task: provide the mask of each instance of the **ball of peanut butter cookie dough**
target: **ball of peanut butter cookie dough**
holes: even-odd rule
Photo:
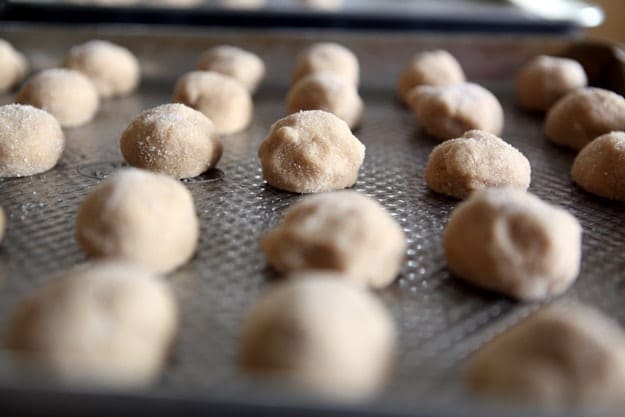
[[[297,112],[280,120],[273,124],[268,135],[261,144],[258,153],[261,162],[264,179],[271,185],[282,190],[299,193],[310,193],[336,190],[349,187],[355,183],[365,155],[365,146],[354,136],[346,123],[333,114],[319,110]]]
[[[462,68],[454,56],[444,50],[435,50],[420,53],[414,56],[400,75],[398,82],[398,92],[400,97],[407,102],[408,94],[413,88],[423,85],[443,86],[447,85],[460,84],[465,82],[465,76]]]
[[[46,111],[28,105],[10,104],[8,105],[0,106],[0,177],[17,177],[33,175],[47,171],[55,166],[60,158],[65,144],[65,137],[60,125],[55,118]]]
[[[558,101],[548,112],[545,127],[546,134],[551,141],[559,145],[568,147],[576,150],[580,150],[598,136],[614,131],[625,130],[625,98],[611,91],[591,87],[576,90],[568,94]]]
[[[54,116],[63,127],[73,127],[82,125],[92,120],[99,107],[99,95],[93,83],[80,72],[67,69],[48,69],[37,74],[25,82],[15,99],[18,103],[31,105],[45,110]]]
[[[581,228],[577,220],[565,210],[551,205],[524,191],[508,188],[477,191],[453,211],[443,234],[444,249],[448,268],[458,278],[488,290],[499,292],[516,299],[526,301],[544,299],[561,294],[573,283],[579,272],[581,253]]]
[[[294,113],[301,110],[324,110],[334,114],[346,122],[352,129],[358,126],[361,121],[363,109],[363,103],[358,93],[356,86],[333,74],[320,72],[308,75],[295,83],[291,88],[286,99],[286,108],[289,113]]]
[[[164,272],[172,271],[187,262],[194,254],[198,241],[199,225],[191,193],[179,182],[167,176],[133,168],[121,170],[106,179],[87,195],[80,206],[77,219],[76,234],[78,243],[89,255],[99,258],[112,258],[134,262],[151,271]]]
[[[411,90],[408,95],[408,103],[414,110],[417,120],[426,132],[439,139],[444,140],[460,137],[466,131],[476,129],[500,135],[503,127],[503,110],[497,98],[488,90],[476,84],[465,83],[446,86],[419,86]]]
[[[62,380],[82,383],[86,382],[112,386],[141,386],[153,382],[159,375],[176,331],[178,320],[178,312],[173,294],[163,280],[133,265],[113,262],[104,262],[80,266],[60,274],[20,305],[13,318],[9,338],[9,346],[20,360],[34,364]]]
[[[498,137],[490,133],[477,130],[473,130],[465,133],[462,137],[445,141],[433,149],[429,157],[425,172],[425,179],[429,188],[437,192],[462,199],[470,195],[473,191],[493,187],[510,187],[525,190],[529,187],[531,176],[531,169],[530,164],[526,157],[514,147]]]
[[[336,43],[316,43],[305,50],[297,57],[292,79],[293,83],[310,74],[320,72],[328,72],[342,78],[351,84],[358,85],[360,72],[358,60],[355,54],[345,47]]]
[[[204,71],[213,71],[234,78],[246,87],[251,93],[255,92],[265,75],[265,66],[263,61],[255,54],[235,46],[225,45],[221,45],[209,49],[201,55],[197,64],[196,69]]]
[[[406,241],[402,228],[378,202],[355,191],[330,192],[304,198],[287,209],[281,222],[276,228],[265,235],[261,242],[261,248],[271,266],[282,273],[314,269],[321,270],[331,270],[343,273],[346,278],[358,283],[377,288],[382,288],[392,283],[399,272],[404,258]]]
[[[391,367],[394,354],[396,334],[394,321],[381,303],[364,289],[347,282],[338,274],[309,272],[295,276],[290,280],[271,289],[250,311],[244,329],[240,356],[242,367],[251,374],[279,376],[298,387],[316,394],[342,400],[361,400],[373,395],[383,386]]]
[[[11,89],[23,79],[28,69],[28,65],[24,55],[14,49],[12,45],[4,39],[0,39],[0,61],[2,64],[0,67],[0,93],[3,93]]]
[[[515,82],[517,99],[520,105],[528,110],[541,111],[546,111],[561,98],[568,93],[587,86],[587,78],[584,69],[577,61],[570,59],[541,55],[536,57],[524,66],[519,73]]]
[[[165,104],[145,111],[135,118],[121,135],[120,148],[125,160],[131,165],[136,167],[167,174],[177,178],[188,178],[197,176],[216,165],[222,154],[223,147],[215,132],[214,124],[203,114],[182,104]]]
[[[215,124],[218,134],[232,134],[243,130],[251,123],[253,108],[253,103],[249,92],[244,85],[233,78],[213,71],[193,71],[182,76],[176,84],[173,96],[173,101],[185,104],[203,113]]]

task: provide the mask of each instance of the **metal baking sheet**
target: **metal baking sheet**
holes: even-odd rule
[[[570,41],[551,38],[456,36],[407,36],[400,34],[282,31],[266,32],[130,27],[65,28],[4,25],[0,34],[26,53],[36,70],[57,65],[71,45],[93,38],[104,38],[130,47],[141,59],[144,77],[139,91],[130,97],[104,102],[95,120],[86,126],[67,130],[67,148],[58,166],[47,173],[25,178],[0,180],[0,203],[8,213],[8,232],[0,247],[0,329],[5,333],[8,316],[22,297],[46,282],[50,275],[87,260],[74,241],[74,223],[78,205],[87,192],[122,163],[117,141],[126,124],[141,110],[169,101],[175,78],[193,67],[198,54],[208,47],[225,42],[257,52],[267,63],[269,77],[255,97],[255,118],[246,132],[222,138],[226,150],[217,170],[184,184],[192,191],[201,221],[201,238],[197,254],[190,263],[168,277],[182,307],[182,327],[172,357],[159,384],[148,392],[134,393],[77,392],[26,377],[12,366],[8,352],[0,352],[0,403],[7,415],[166,415],[184,410],[184,415],[201,415],[207,411],[235,412],[245,415],[306,415],[356,412],[377,415],[461,416],[516,415],[513,408],[500,409],[474,402],[463,390],[462,377],[467,357],[484,343],[538,307],[479,290],[452,279],[444,265],[440,233],[457,201],[428,191],[422,178],[429,151],[438,143],[420,130],[411,113],[397,102],[394,85],[398,73],[415,51],[443,47],[457,56],[471,79],[488,87],[498,96],[505,110],[504,138],[525,153],[533,166],[531,191],[548,201],[566,207],[580,220],[584,228],[582,271],[575,285],[562,297],[592,304],[625,325],[625,312],[622,301],[625,291],[625,219],[623,205],[594,197],[573,186],[568,173],[575,154],[549,144],[542,133],[542,118],[516,109],[511,82],[515,69],[536,53],[572,54],[584,61],[594,83],[623,91],[623,71],[616,48],[600,45],[573,45]],[[310,43],[321,40],[337,40],[355,51],[361,61],[362,81],[360,90],[366,104],[363,127],[355,133],[368,148],[355,189],[378,199],[403,226],[408,239],[407,259],[394,285],[378,294],[396,318],[401,334],[394,373],[387,390],[373,403],[346,409],[295,396],[278,384],[260,384],[246,379],[235,366],[242,320],[252,304],[273,282],[274,275],[266,266],[258,247],[259,236],[277,224],[284,209],[301,197],[274,189],[263,182],[256,150],[273,122],[285,115],[283,102],[295,53]],[[11,94],[2,96],[1,103],[11,102]]]

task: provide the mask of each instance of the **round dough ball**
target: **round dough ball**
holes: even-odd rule
[[[93,83],[80,72],[67,69],[49,69],[41,72],[31,78],[23,85],[16,98],[17,103],[32,105],[47,111],[54,116],[63,127],[73,127],[82,125],[92,120],[99,107],[99,95]]]
[[[499,292],[513,298],[525,301],[540,300],[561,294],[573,283],[579,273],[581,253],[581,228],[577,220],[565,210],[548,204],[530,194],[516,189],[505,188],[478,191],[454,210],[443,233],[444,248],[448,269],[459,278],[488,290]]]
[[[173,294],[163,280],[131,264],[104,262],[90,265],[83,265],[60,274],[47,285],[22,303],[13,318],[9,339],[9,345],[19,358],[30,361],[63,380],[119,386],[139,386],[151,383],[159,376],[177,328],[178,320],[177,306]]]
[[[569,93],[557,102],[548,112],[545,127],[546,134],[551,141],[559,145],[565,146],[576,150],[580,150],[598,136],[614,131],[625,130],[625,98],[613,92],[597,88],[582,88]]]
[[[466,381],[473,392],[491,399],[513,400],[521,404],[532,404],[557,409],[580,407],[594,410],[616,407],[621,408],[625,405],[625,336],[619,325],[593,309],[575,304],[563,304],[548,307],[534,314],[520,324],[501,335],[487,345],[471,359]]]
[[[110,42],[101,40],[92,40],[71,48],[65,58],[64,66],[82,73],[91,80],[102,98],[107,98],[127,95],[136,89],[140,79],[140,69],[138,60],[128,49]]]
[[[199,235],[199,224],[191,194],[181,183],[167,176],[137,169],[130,168],[121,170],[105,180],[87,195],[80,206],[77,219],[76,236],[81,247],[91,256],[121,259],[135,262],[152,271],[169,272],[189,261],[193,255],[197,246]]]
[[[576,60],[540,55],[532,60],[522,68],[516,79],[516,93],[519,104],[528,110],[541,111],[546,111],[563,96],[570,92],[587,86],[587,78],[584,69]]]
[[[286,117],[273,124],[268,135],[261,144],[258,153],[261,162],[264,179],[271,185],[282,190],[299,193],[310,193],[336,190],[352,186],[356,182],[359,170],[364,160],[365,146],[354,136],[346,123],[333,114],[319,110],[297,112]]]
[[[601,136],[585,146],[577,156],[572,167],[572,176],[574,181],[585,190],[600,196],[615,200],[625,201],[625,132],[612,132]]]
[[[167,174],[177,178],[188,178],[197,176],[216,165],[222,154],[222,144],[216,136],[214,124],[201,113],[182,104],[165,104],[143,112],[133,120],[122,134],[120,141],[120,148],[125,160],[133,166]]]
[[[316,43],[301,53],[297,58],[292,79],[293,84],[308,75],[319,72],[328,72],[342,78],[346,81],[354,85],[358,85],[359,81],[359,65],[358,60],[355,54],[345,47],[336,43]]]
[[[301,110],[324,110],[334,114],[346,122],[351,129],[355,128],[360,124],[363,110],[363,103],[358,93],[356,86],[331,73],[314,73],[301,79],[292,86],[286,98],[286,105],[288,113],[294,113]]]
[[[476,84],[470,83],[445,86],[419,86],[410,91],[408,101],[414,111],[418,121],[427,133],[439,139],[444,140],[459,137],[469,130],[477,129],[492,133],[499,136],[503,128],[503,109],[496,97],[488,90]]]
[[[525,190],[529,187],[531,178],[531,169],[530,164],[526,157],[514,147],[498,137],[490,133],[477,130],[473,130],[465,133],[462,137],[446,141],[435,147],[429,157],[425,172],[425,179],[429,188],[437,192],[461,199],[468,197],[473,191],[493,187],[511,187]]]
[[[0,106],[0,177],[17,177],[33,175],[47,171],[54,167],[60,158],[65,144],[65,137],[60,125],[54,117],[45,111],[31,106],[15,104]]]
[[[24,55],[14,49],[12,45],[4,39],[0,39],[0,61],[2,64],[0,67],[0,93],[3,93],[9,90],[21,81],[25,76],[28,70],[28,65]]]
[[[0,242],[3,240],[6,228],[6,216],[3,208],[1,206],[0,209]]]
[[[231,134],[244,130],[251,122],[253,110],[253,104],[249,91],[239,82],[233,78],[211,71],[194,71],[186,74],[179,79],[174,89],[173,101],[185,104],[205,114],[215,124],[218,134]]]
[[[276,228],[265,235],[261,242],[261,248],[271,266],[281,272],[292,272],[312,269],[337,271],[344,274],[347,279],[376,288],[383,288],[392,283],[399,272],[405,255],[406,239],[401,227],[378,202],[355,191],[343,191],[309,196],[299,201],[287,209],[281,222]]]
[[[400,75],[398,82],[398,92],[400,97],[406,102],[408,101],[409,93],[413,88],[423,85],[443,86],[447,85],[460,84],[465,82],[465,76],[462,68],[454,56],[444,50],[435,50],[420,53],[414,56]]]
[[[246,87],[252,93],[256,91],[258,86],[265,75],[265,67],[264,63],[256,54],[234,46],[225,45],[221,45],[209,49],[201,55],[197,64],[197,70],[212,71],[234,78]]]
[[[249,314],[243,331],[241,354],[242,366],[252,374],[271,374],[282,377],[299,387],[327,397],[351,400],[362,399],[374,394],[384,385],[392,364],[395,348],[396,332],[393,319],[379,301],[364,289],[346,282],[344,278],[337,274],[311,272],[294,276],[290,281],[274,287],[256,304]]]

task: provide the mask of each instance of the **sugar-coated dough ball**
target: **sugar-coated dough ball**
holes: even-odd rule
[[[1,206],[0,209],[0,242],[3,240],[6,228],[6,216],[3,208]]]
[[[516,93],[519,104],[529,110],[546,111],[563,96],[570,92],[587,86],[587,78],[584,69],[576,60],[541,55],[536,57],[523,67],[516,78]]]
[[[576,90],[568,94],[558,101],[548,112],[545,127],[546,134],[550,140],[559,145],[565,146],[576,150],[580,150],[598,136],[614,131],[625,130],[625,98],[613,92],[598,88],[589,87]]]
[[[600,196],[615,200],[625,201],[625,132],[613,132],[601,136],[591,142],[580,151],[575,160],[572,169],[572,176],[574,181],[585,190]]]
[[[423,85],[443,86],[464,83],[465,81],[465,76],[462,68],[454,56],[444,50],[435,50],[420,53],[414,56],[400,75],[398,82],[398,91],[401,98],[406,102],[408,98],[408,94],[413,88]]]
[[[460,137],[466,131],[476,129],[500,135],[503,128],[503,110],[497,98],[488,90],[476,84],[469,83],[444,86],[419,86],[410,91],[408,101],[415,113],[417,120],[427,133],[439,139],[444,140]]]
[[[351,84],[358,85],[359,81],[359,65],[358,60],[355,54],[345,47],[336,43],[316,43],[305,50],[297,57],[292,79],[293,83],[310,74],[320,72],[328,72],[342,78]]]
[[[337,399],[360,400],[375,394],[383,385],[387,378],[394,356],[396,333],[394,321],[385,308],[375,297],[364,289],[347,282],[338,274],[315,272],[296,275],[290,280],[271,289],[254,307],[249,313],[242,337],[241,360],[242,366],[250,373],[280,376],[302,389]]]
[[[263,61],[255,54],[235,46],[225,45],[221,45],[209,49],[201,55],[197,64],[197,70],[212,71],[232,77],[241,83],[252,93],[255,91],[265,75],[265,66]]]
[[[45,110],[54,116],[63,127],[72,127],[82,125],[92,120],[99,107],[99,95],[93,83],[80,72],[67,69],[49,69],[41,72],[31,78],[23,85],[16,98],[18,103],[31,105]]]
[[[625,404],[625,335],[618,324],[590,307],[569,303],[546,307],[490,342],[471,359],[467,376],[467,381],[471,391],[490,400],[513,401],[519,404],[531,404],[553,409],[576,407],[592,410],[614,408],[622,409]]]
[[[354,136],[346,123],[333,114],[319,110],[297,112],[280,120],[273,124],[268,135],[261,144],[258,153],[261,162],[264,179],[271,185],[282,190],[300,193],[309,193],[338,190],[352,186],[357,180],[359,170],[364,160],[365,146]]]
[[[425,172],[425,179],[429,188],[440,193],[459,198],[467,198],[473,191],[493,187],[511,187],[526,190],[529,186],[531,178],[531,169],[530,164],[526,157],[514,147],[498,137],[490,133],[477,130],[473,130],[465,133],[462,137],[445,141],[434,148],[429,157]]]
[[[92,40],[71,48],[65,58],[64,65],[68,68],[81,72],[92,81],[101,97],[105,98],[121,96],[129,94],[137,87],[140,77],[140,69],[138,59],[126,48],[107,41],[99,40]]]
[[[334,114],[346,122],[352,129],[358,126],[361,121],[363,109],[363,103],[358,93],[356,86],[333,74],[320,72],[308,75],[295,83],[291,88],[286,99],[286,106],[288,113],[294,113],[301,110],[324,110]]]
[[[63,380],[118,386],[140,386],[152,383],[159,375],[178,326],[178,310],[173,294],[163,280],[133,265],[113,262],[80,265],[53,278],[51,282],[22,303],[15,314],[10,331],[9,345],[18,357],[29,361]]]
[[[0,39],[0,61],[2,64],[0,67],[0,93],[4,93],[13,87],[23,79],[28,69],[28,65],[24,55],[14,49],[12,45],[3,39]]]
[[[378,202],[355,191],[340,191],[305,197],[287,209],[281,222],[276,228],[265,235],[261,242],[261,247],[270,265],[280,272],[291,272],[314,269],[321,270],[331,270],[343,273],[345,277],[355,282],[376,288],[382,288],[392,283],[399,272],[404,258],[406,241],[402,228]]]
[[[56,165],[63,151],[65,143],[65,136],[57,120],[51,115],[45,111],[28,105],[10,104],[8,105],[0,106],[0,177],[18,177],[32,175],[47,171]]]
[[[223,147],[215,132],[214,124],[203,114],[182,104],[164,104],[143,112],[133,120],[122,134],[120,141],[120,148],[125,160],[131,165],[136,167],[167,174],[177,178],[188,178],[197,176],[216,165],[222,154]]]
[[[526,192],[510,188],[479,190],[454,210],[443,233],[444,249],[448,267],[458,278],[488,290],[495,291],[520,300],[540,300],[561,294],[573,283],[579,272],[581,253],[581,228],[577,220],[566,211],[546,203]]]
[[[198,242],[199,232],[199,225],[191,193],[179,182],[167,176],[137,169],[131,168],[121,170],[105,180],[87,195],[79,208],[76,231],[78,243],[89,255],[102,258],[113,258],[135,262],[150,270],[160,272],[169,272],[184,264],[193,256]]]
[[[251,122],[253,110],[253,103],[249,92],[244,85],[233,78],[213,71],[193,71],[182,76],[176,84],[173,96],[173,101],[185,104],[205,114],[215,124],[218,134],[231,134],[244,130]]]

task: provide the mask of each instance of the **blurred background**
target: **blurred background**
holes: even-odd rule
[[[621,0],[599,0],[595,2],[600,5],[604,10],[605,19],[603,23],[597,27],[588,30],[588,34],[593,37],[622,42],[625,42],[625,1]]]

